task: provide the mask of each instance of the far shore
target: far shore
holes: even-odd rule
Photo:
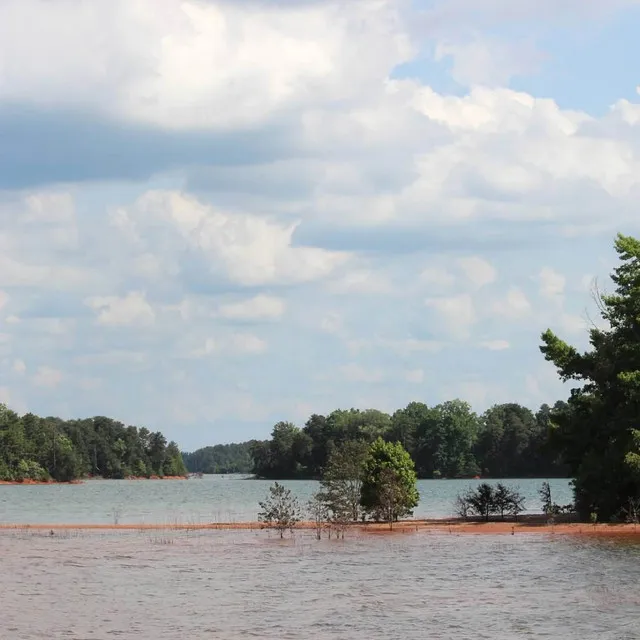
[[[394,523],[392,530],[387,523],[361,523],[350,525],[346,530],[374,534],[392,534],[422,532],[438,534],[471,534],[504,535],[530,534],[537,533],[551,535],[603,536],[612,535],[640,536],[640,528],[635,524],[606,524],[568,523],[548,524],[542,515],[532,515],[522,522],[494,521],[489,522],[454,519],[405,520]],[[258,530],[267,528],[263,523],[254,521],[245,522],[211,523],[183,523],[161,524],[148,523],[100,524],[77,524],[67,523],[45,524],[0,524],[0,530],[71,531],[95,530],[146,531],[240,530]],[[304,521],[297,524],[295,529],[312,530],[316,528],[315,522]]]
[[[88,480],[111,480],[111,478],[106,479],[98,476],[76,479],[65,482],[52,480],[40,481],[30,479],[26,479],[21,481],[0,481],[0,486],[37,486],[60,485],[73,485],[82,484]],[[158,476],[154,475],[149,477],[141,476],[128,476],[123,479],[127,480],[187,480],[188,476]]]

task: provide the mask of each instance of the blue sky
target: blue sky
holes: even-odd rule
[[[274,422],[285,418],[302,425],[309,414],[352,406],[392,411],[415,399],[432,404],[460,396],[480,412],[496,402],[517,401],[533,408],[568,394],[538,350],[540,332],[549,327],[571,342],[584,347],[587,326],[598,319],[589,289],[595,276],[604,287],[615,260],[611,245],[616,231],[637,235],[640,186],[640,77],[633,63],[639,56],[640,1],[565,0],[299,1],[95,0],[79,9],[74,1],[6,0],[0,4],[0,399],[19,411],[73,417],[102,414],[163,431],[186,448],[267,436]]]

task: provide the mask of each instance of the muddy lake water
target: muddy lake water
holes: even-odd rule
[[[150,530],[38,530],[22,527],[0,530],[0,634],[1,640],[82,640],[273,639],[361,640],[376,639],[498,640],[550,638],[572,640],[640,640],[640,543],[638,538],[539,534],[477,535],[425,531],[385,533],[349,532],[344,540],[315,540],[313,532],[303,530],[284,540],[265,530],[172,530],[171,522],[239,521],[256,519],[257,501],[264,496],[269,484],[234,477],[181,481],[98,481],[72,486],[0,487],[0,523],[112,523],[115,516],[123,523],[168,524],[166,529]],[[421,504],[415,516],[449,516],[456,493],[474,481],[420,481]],[[541,481],[509,481],[522,490],[530,510],[538,510],[537,493]],[[558,503],[571,499],[567,480],[554,480],[551,488]],[[303,501],[315,488],[315,483],[287,483]]]

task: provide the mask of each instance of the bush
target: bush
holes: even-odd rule
[[[487,483],[482,483],[475,490],[469,489],[463,494],[458,495],[454,506],[455,512],[458,516],[466,518],[470,515],[484,518],[485,522],[490,520],[491,515],[499,514],[504,521],[505,514],[516,518],[524,509],[524,498],[515,488],[511,488],[499,483],[494,487]]]

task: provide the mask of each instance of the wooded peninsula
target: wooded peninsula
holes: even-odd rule
[[[481,415],[476,414],[467,402],[457,399],[430,407],[420,402],[413,402],[390,415],[375,409],[335,410],[326,416],[313,414],[302,429],[290,422],[279,422],[274,426],[269,440],[208,447],[183,455],[189,472],[216,473],[250,473],[265,479],[320,479],[333,450],[352,442],[372,443],[379,437],[388,442],[401,442],[414,462],[418,478],[459,478],[480,476],[502,478],[529,477],[567,477],[569,470],[549,441],[552,411],[562,411],[566,403],[558,402],[552,408],[545,404],[536,413],[516,403],[496,405]]]
[[[68,482],[88,476],[116,479],[131,477],[154,477],[183,476],[187,473],[178,445],[174,442],[168,442],[162,433],[150,431],[144,427],[126,426],[122,423],[106,417],[67,421],[52,417],[43,418],[30,413],[20,416],[0,403],[0,481],[17,482],[45,482],[49,481]]]

